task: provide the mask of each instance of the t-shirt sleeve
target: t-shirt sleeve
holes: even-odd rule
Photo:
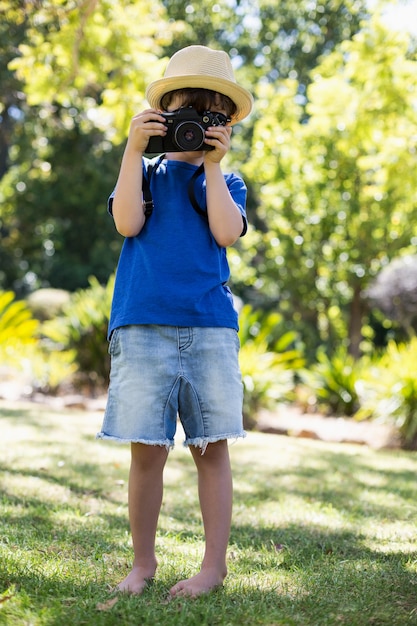
[[[240,236],[242,237],[246,234],[248,226],[247,218],[246,213],[246,208],[247,188],[242,178],[234,174],[229,174],[231,175],[226,176],[226,182],[230,193],[235,203],[239,209],[241,213],[243,222],[243,228]]]
[[[110,215],[113,216],[113,201],[115,193],[116,187],[115,187],[112,192],[108,199],[107,204],[107,210]],[[147,176],[146,169],[146,164],[148,160],[144,158],[142,160],[143,176]]]

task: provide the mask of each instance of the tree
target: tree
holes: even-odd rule
[[[359,28],[360,22],[368,16],[367,2],[362,1],[323,0],[319,3],[313,3],[308,0],[279,0],[208,0],[199,3],[188,0],[163,0],[168,16],[178,23],[185,22],[185,27],[180,31],[166,50],[169,55],[179,48],[197,41],[204,45],[214,45],[223,48],[234,58],[236,67],[241,68],[240,79],[253,87],[260,81],[274,83],[290,76],[297,77],[300,88],[304,94],[309,80],[309,71],[316,66],[319,57],[332,51],[339,42],[351,38]]]
[[[72,105],[85,114],[85,124],[106,130],[112,140],[124,138],[130,119],[143,104],[145,87],[159,70],[162,47],[171,40],[173,29],[168,27],[160,3],[147,0],[75,0],[68,2],[56,0],[46,3],[38,1],[24,4],[29,11],[24,43],[19,46],[19,55],[8,65],[25,84],[25,92],[29,105],[56,104],[63,106]]]
[[[18,9],[17,3],[8,2],[2,8],[2,18],[0,22],[0,83],[2,87],[0,91],[0,179],[7,172],[9,151],[12,140],[12,135],[15,116],[22,104],[23,95],[22,91],[23,87],[21,83],[14,74],[8,70],[8,63],[13,59],[20,44],[24,41],[25,31],[25,16]]]
[[[417,148],[415,94],[417,86],[417,63],[415,55],[409,56],[409,38],[404,34],[391,32],[375,17],[350,41],[345,41],[312,72],[312,81],[307,93],[306,119],[302,108],[296,103],[297,85],[295,81],[262,87],[258,104],[261,114],[255,128],[251,158],[245,168],[245,174],[259,189],[261,214],[268,230],[255,232],[242,245],[246,250],[245,258],[247,266],[253,254],[257,267],[252,270],[252,298],[267,297],[270,306],[278,307],[293,325],[309,335],[308,342],[316,335],[316,344],[325,341],[331,346],[340,341],[346,341],[353,356],[359,355],[366,316],[365,302],[360,295],[380,269],[401,250],[416,243],[417,192],[414,181],[415,155]]]
[[[3,216],[2,243],[0,250],[0,265],[14,291],[21,296],[36,288],[47,286],[62,288],[73,291],[87,284],[89,276],[94,275],[104,284],[116,265],[121,243],[106,209],[106,200],[113,187],[121,154],[120,146],[110,150],[110,145],[101,131],[82,132],[83,118],[74,107],[61,107],[54,105],[48,118],[34,116],[35,111],[42,112],[46,107],[31,107],[31,115],[25,116],[24,124],[16,125],[14,136],[19,146],[16,162],[3,178],[1,185],[4,195],[1,210]]]
[[[201,3],[188,0],[162,0],[169,18],[179,27],[171,43],[163,48],[168,57],[178,49],[196,42],[226,50],[232,58],[239,83],[257,95],[258,87],[266,82],[277,86],[288,78],[297,79],[298,100],[305,104],[311,69],[316,66],[320,57],[327,55],[342,41],[350,38],[359,30],[361,21],[369,17],[367,0],[323,0],[319,3],[303,0],[205,0]],[[255,102],[255,111],[250,120],[235,128],[232,161],[235,168],[246,162],[252,139],[253,121],[257,114],[257,107]],[[258,223],[256,192],[249,188],[249,211],[251,220]]]
[[[1,26],[1,76],[9,87],[6,95],[1,91],[0,164],[3,168],[0,184],[0,223],[2,242],[0,253],[0,284],[21,294],[40,286],[55,286],[73,290],[87,285],[92,273],[106,282],[115,265],[121,241],[106,213],[106,199],[115,182],[124,139],[130,119],[137,109],[144,106],[144,87],[159,70],[161,46],[169,41],[172,29],[167,26],[161,5],[142,0],[100,0],[16,2],[5,0],[3,4],[7,27]]]

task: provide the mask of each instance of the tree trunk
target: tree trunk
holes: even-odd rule
[[[350,306],[350,311],[349,326],[348,330],[349,334],[349,353],[357,360],[361,355],[360,344],[362,340],[362,319],[364,306],[361,296],[361,288],[359,284],[355,286],[352,300]]]

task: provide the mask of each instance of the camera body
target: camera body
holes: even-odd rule
[[[213,146],[206,145],[204,141],[206,129],[211,126],[225,126],[229,119],[224,114],[206,111],[201,115],[192,107],[185,107],[172,112],[166,112],[162,113],[167,127],[167,133],[164,137],[158,136],[151,136],[145,153],[154,154],[158,154],[166,152],[182,152],[206,150],[213,150]]]

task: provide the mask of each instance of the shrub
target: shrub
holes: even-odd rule
[[[74,362],[74,355],[68,352],[51,353],[39,340],[38,332],[40,328],[39,322],[33,318],[30,308],[22,301],[16,301],[14,293],[10,291],[0,293],[0,361],[2,365],[2,376],[4,380],[18,380],[24,387],[25,393],[29,393],[36,389],[52,391],[56,389],[63,381],[69,379],[76,369]]]
[[[84,290],[80,290],[71,295],[69,302],[63,306],[62,314],[56,318],[45,322],[41,328],[44,336],[53,341],[56,347],[74,351],[80,377],[80,382],[88,384],[92,389],[107,384],[110,365],[106,338],[114,281],[113,275],[105,286],[101,286],[95,276],[89,279],[90,287]]]
[[[303,366],[304,362],[300,351],[291,347],[295,341],[296,335],[292,332],[285,332],[275,339],[283,317],[276,313],[262,316],[261,312],[254,311],[248,304],[241,309],[239,321],[240,325],[239,335],[241,346],[239,361],[245,390],[243,411],[244,423],[245,428],[250,429],[256,424],[256,416],[261,408],[273,408],[277,403],[291,400],[294,387],[294,371]]]
[[[385,352],[378,361],[356,385],[361,405],[355,417],[359,419],[371,418],[390,423],[397,427],[402,438],[403,447],[410,449],[417,449],[417,378],[416,374],[417,354],[417,338],[413,338],[408,344],[396,344],[393,340],[389,343]]]
[[[11,291],[0,291],[0,344],[3,349],[23,343],[27,344],[36,342],[36,332],[39,326],[38,322],[34,319],[27,305],[22,301],[15,300],[15,294]]]
[[[36,331],[38,327],[38,322],[34,320],[29,309],[23,301],[16,301],[15,294],[11,291],[0,291],[0,382],[4,382],[18,378],[23,384],[29,383],[28,378],[25,374],[25,369],[24,352],[27,347],[36,344]]]
[[[354,415],[359,408],[359,400],[356,385],[358,379],[370,360],[366,357],[356,361],[348,352],[346,348],[341,346],[331,357],[327,356],[322,349],[317,352],[317,362],[308,370],[304,369],[300,373],[301,382],[314,394],[314,401],[309,404],[315,404],[317,409],[323,413],[350,416]]]
[[[70,383],[78,368],[75,359],[76,355],[74,350],[66,350],[54,351],[50,346],[44,345],[41,341],[34,345],[25,346],[19,352],[19,357],[20,369],[24,374],[26,380],[28,392],[38,391],[44,393],[56,393],[66,383]]]

